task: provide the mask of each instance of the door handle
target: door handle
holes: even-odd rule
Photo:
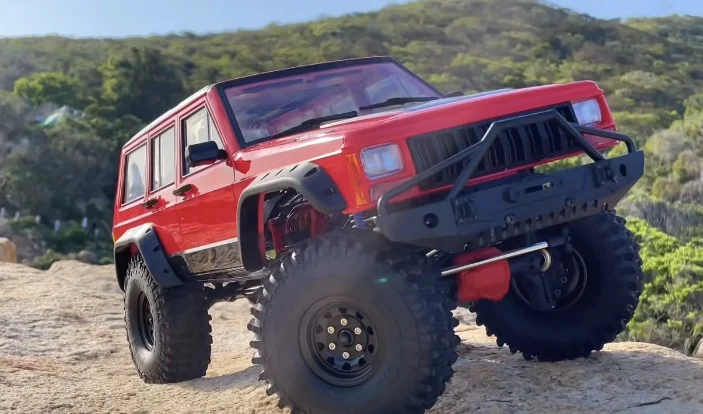
[[[191,184],[186,184],[182,186],[173,191],[172,194],[177,196],[181,196],[185,194],[190,191],[193,187],[193,185]]]
[[[145,208],[150,209],[154,207],[157,203],[158,202],[157,198],[151,198],[153,199],[149,199],[143,203],[142,204]]]

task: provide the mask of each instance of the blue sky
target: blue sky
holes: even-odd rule
[[[14,36],[40,35],[49,33],[80,37],[117,37],[187,31],[198,33],[226,31],[241,28],[259,28],[271,22],[286,23],[313,20],[325,15],[329,16],[378,9],[387,5],[403,3],[408,0],[365,0],[345,1],[323,0],[259,0],[255,1],[239,0],[65,0],[0,0],[0,36]],[[677,13],[703,16],[703,0],[550,0],[551,3],[603,18],[659,16]]]

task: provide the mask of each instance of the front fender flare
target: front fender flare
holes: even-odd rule
[[[242,192],[238,205],[237,229],[239,238],[240,257],[246,270],[253,271],[261,269],[264,265],[259,254],[259,213],[259,195],[290,188],[299,193],[318,211],[324,214],[338,213],[347,208],[347,203],[334,181],[327,172],[318,165],[312,162],[304,162],[298,164],[287,166],[280,169],[271,171],[254,179],[248,187]]]
[[[133,228],[126,231],[120,238],[115,241],[114,248],[114,255],[116,270],[117,281],[121,289],[124,289],[124,281],[130,256],[130,246],[134,244],[141,255],[147,268],[155,280],[161,287],[166,288],[182,285],[183,283],[171,265],[159,239],[153,224],[147,223]]]

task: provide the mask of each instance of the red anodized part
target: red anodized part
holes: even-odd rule
[[[482,299],[494,301],[499,301],[509,292],[511,276],[509,264],[507,260],[501,260],[496,262],[491,263],[469,270],[463,271],[457,275],[457,283],[458,287],[457,298],[460,302],[476,301]],[[454,264],[459,266],[468,264],[500,255],[502,252],[493,246],[459,255],[454,258]]]
[[[269,230],[272,236],[272,240],[276,253],[279,254],[285,250],[286,246],[285,239],[285,235],[301,231],[310,230],[310,238],[315,238],[324,232],[326,223],[324,215],[316,210],[309,204],[306,203],[295,206],[287,216],[284,222],[273,220],[269,220],[267,224]]]

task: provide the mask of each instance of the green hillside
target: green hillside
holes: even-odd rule
[[[630,225],[642,243],[648,282],[639,311],[625,336],[638,340],[653,341],[688,352],[703,332],[703,91],[703,18],[674,16],[661,19],[601,20],[527,0],[424,0],[375,12],[294,25],[270,26],[262,30],[197,36],[190,34],[110,40],[51,37],[0,39],[0,205],[24,215],[40,215],[47,224],[55,219],[79,220],[86,215],[109,226],[119,148],[130,135],[191,92],[209,83],[246,74],[314,62],[369,55],[391,55],[445,92],[460,90],[468,92],[588,79],[596,81],[605,90],[621,131],[632,134],[647,153],[646,176],[619,210],[636,219]],[[33,231],[44,234],[45,244],[55,252],[36,260],[41,266],[87,245],[108,255],[110,247],[70,228],[56,235],[41,226]],[[79,120],[68,118],[48,130],[33,122],[39,109],[51,104],[66,105],[84,111]],[[36,225],[26,219],[15,230],[29,233]]]

